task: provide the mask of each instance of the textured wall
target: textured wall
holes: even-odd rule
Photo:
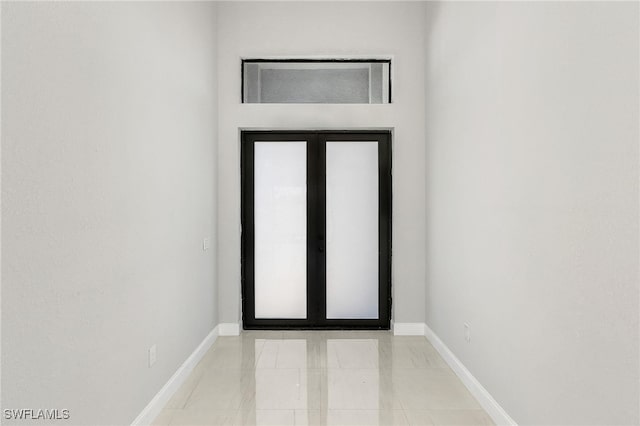
[[[215,250],[202,251],[203,237],[215,240],[216,44],[215,3],[89,2],[2,2],[2,408],[54,408],[70,410],[70,424],[129,424],[216,324]],[[148,369],[147,350],[157,343],[157,364]]]
[[[638,2],[543,2],[457,3],[429,3],[426,45],[427,137],[427,266],[426,317],[429,325],[519,424],[592,425],[639,424],[638,260],[639,18]],[[470,325],[471,343],[464,342],[464,321]]]

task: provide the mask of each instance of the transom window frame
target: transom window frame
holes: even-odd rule
[[[274,105],[271,103],[261,103],[245,102],[245,65],[255,63],[350,63],[377,63],[388,64],[389,71],[388,74],[388,103],[381,103],[376,105],[384,105],[393,103],[393,92],[392,88],[393,84],[393,59],[390,55],[383,57],[320,57],[316,58],[304,57],[299,58],[293,57],[251,57],[241,58],[241,62],[240,67],[241,71],[240,88],[240,104],[247,104]],[[354,104],[352,105],[373,105],[371,104]],[[279,106],[288,103],[278,103]],[[332,105],[328,103],[325,105]]]

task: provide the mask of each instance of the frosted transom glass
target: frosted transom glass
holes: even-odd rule
[[[326,142],[326,263],[327,319],[378,319],[379,251],[378,228],[379,224],[378,157],[378,142]]]
[[[290,142],[255,142],[254,147],[254,258],[255,318],[282,318],[305,319],[307,310],[306,279],[307,258],[306,215],[307,146],[305,142]]]
[[[377,104],[390,102],[390,60],[357,61],[342,60],[338,61],[292,61],[284,60],[270,62],[266,61],[247,60],[243,61],[243,103],[339,103]]]

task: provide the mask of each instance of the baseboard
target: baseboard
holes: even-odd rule
[[[177,370],[132,423],[132,426],[150,425],[173,395],[185,381],[194,368],[213,344],[219,335],[219,324],[209,333],[195,350]]]
[[[425,334],[424,328],[426,324],[422,323],[404,323],[392,322],[392,326],[393,334],[399,336],[424,336]]]
[[[222,336],[238,336],[240,333],[240,327],[239,323],[222,323],[218,325],[219,335]]]
[[[506,412],[480,383],[453,353],[427,325],[423,323],[425,336],[439,353],[452,370],[453,370],[470,392],[478,401],[487,413],[497,425],[512,425],[517,426],[517,424]]]

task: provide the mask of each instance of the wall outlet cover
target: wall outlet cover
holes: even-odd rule
[[[157,357],[157,347],[155,344],[150,347],[148,352],[149,358],[149,367],[151,367],[155,364]]]

